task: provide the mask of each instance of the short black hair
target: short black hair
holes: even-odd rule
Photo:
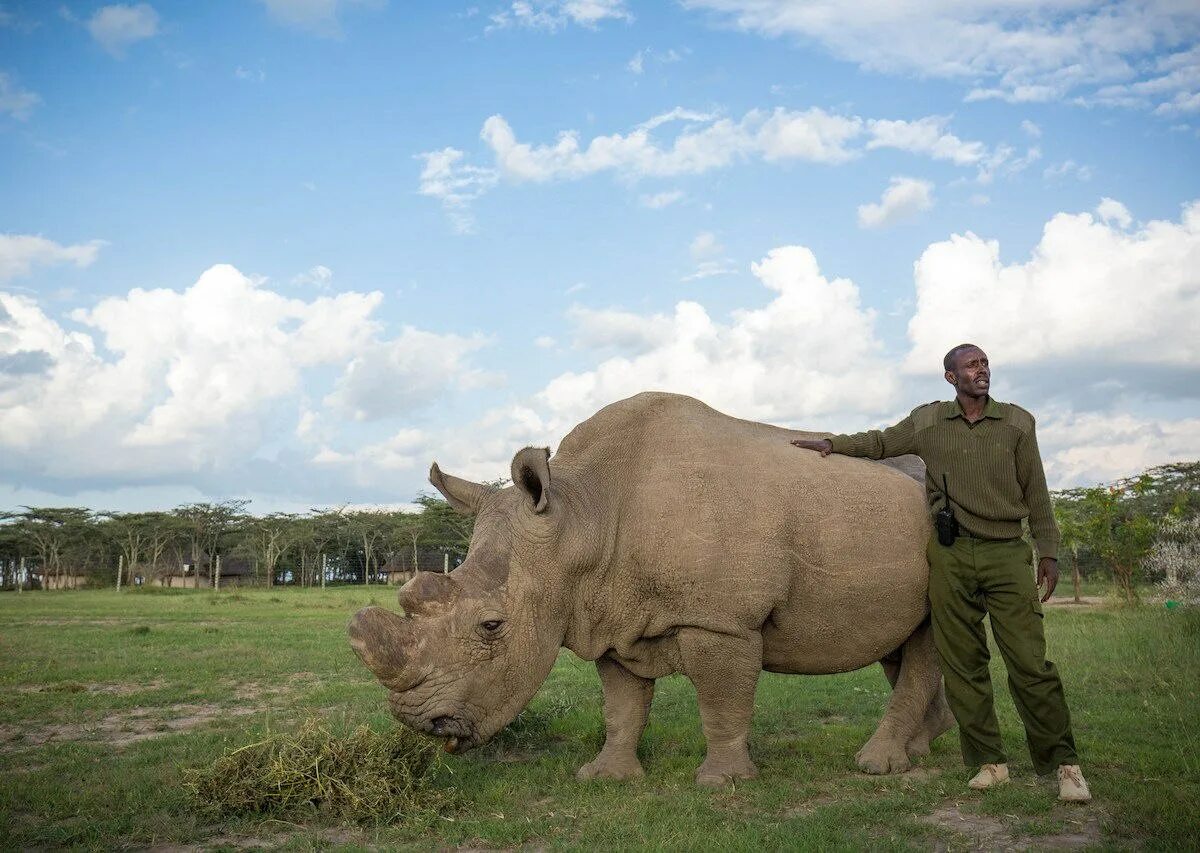
[[[947,352],[943,360],[944,369],[949,372],[955,370],[956,358],[962,352],[968,349],[982,349],[976,345],[971,343],[962,343],[957,345]]]

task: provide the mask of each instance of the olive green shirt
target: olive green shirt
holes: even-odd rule
[[[926,466],[926,488],[931,512],[943,507],[942,482],[945,474],[952,507],[963,531],[981,539],[1004,539],[1022,536],[1021,520],[1027,518],[1040,557],[1056,557],[1059,539],[1035,434],[1035,418],[1017,405],[998,402],[989,397],[982,418],[973,424],[968,423],[957,400],[920,405],[900,422],[886,429],[830,437],[834,453],[876,459],[911,454],[921,457]]]

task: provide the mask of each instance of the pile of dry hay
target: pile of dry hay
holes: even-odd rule
[[[184,786],[196,803],[204,809],[228,814],[317,815],[345,821],[390,823],[441,810],[453,804],[453,791],[433,788],[426,778],[439,753],[437,742],[400,727],[381,734],[361,725],[346,736],[335,735],[320,718],[310,718],[297,728],[223,754],[210,767],[184,770]]]

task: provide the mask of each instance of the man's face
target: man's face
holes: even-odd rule
[[[954,370],[945,372],[945,379],[956,388],[957,392],[967,397],[980,398],[988,395],[990,386],[990,369],[987,355],[979,348],[970,348],[957,353]]]

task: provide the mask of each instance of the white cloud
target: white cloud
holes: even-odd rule
[[[538,348],[545,349],[550,349],[556,346],[557,342],[552,336],[542,335],[535,338],[534,343]]]
[[[871,138],[866,145],[868,149],[887,147],[925,155],[937,160],[947,160],[961,166],[976,165],[988,155],[988,149],[983,143],[975,141],[966,142],[945,130],[950,117],[940,116],[930,116],[914,121],[892,120],[872,120],[867,123]]]
[[[696,266],[693,272],[683,277],[683,281],[697,280],[736,272],[736,268],[731,259],[719,257],[725,250],[712,232],[700,232],[693,240],[689,246],[689,253]]]
[[[451,388],[466,389],[496,382],[496,376],[469,366],[469,356],[487,344],[488,340],[481,336],[465,337],[453,334],[437,334],[406,326],[397,338],[359,345],[333,390],[325,399],[325,404],[354,420],[363,421],[400,416],[415,409],[424,408]]]
[[[495,185],[500,180],[497,170],[463,163],[464,152],[449,147],[438,151],[424,153],[416,156],[425,162],[419,180],[419,193],[439,200],[459,233],[468,233],[473,230],[473,219],[467,209],[470,203]]]
[[[810,250],[795,246],[776,248],[750,269],[774,297],[763,308],[736,310],[727,323],[715,320],[698,302],[680,301],[671,314],[643,314],[612,310],[573,309],[569,315],[577,330],[577,343],[619,351],[589,371],[564,373],[553,380],[527,404],[494,413],[491,419],[519,441],[557,440],[573,425],[606,404],[644,390],[657,389],[693,395],[718,408],[739,416],[778,422],[791,422],[894,405],[899,382],[882,360],[874,328],[875,312],[862,308],[857,287],[849,280],[823,277]],[[872,394],[861,394],[862,387],[871,387]],[[510,457],[515,444],[504,448]],[[484,457],[473,453],[476,465]]]
[[[392,412],[408,417],[456,390],[489,378],[468,362],[482,341],[406,328],[390,339],[372,315],[383,299],[381,293],[343,293],[306,300],[287,298],[229,266],[218,264],[183,291],[136,289],[70,315],[81,331],[62,326],[28,298],[0,291],[0,362],[8,367],[0,381],[0,457],[5,475],[73,482],[106,479],[122,482],[191,482],[206,472],[241,470],[255,462],[255,454],[279,434],[277,420],[320,387],[326,374],[340,375],[322,409],[303,404],[295,432],[302,441],[327,439],[338,415],[368,419]],[[394,446],[387,457],[393,465],[400,454]]]
[[[947,130],[948,119],[939,115],[913,120],[865,120],[856,116],[832,113],[816,107],[801,111],[778,108],[772,111],[750,110],[737,120],[677,107],[638,124],[630,132],[596,136],[584,143],[577,131],[561,131],[552,144],[523,143],[503,115],[493,115],[484,122],[480,136],[493,157],[494,167],[468,164],[461,149],[447,148],[418,155],[426,164],[420,179],[420,193],[441,199],[450,214],[469,220],[466,207],[502,179],[513,184],[577,180],[607,172],[628,179],[673,177],[698,174],[756,159],[772,163],[795,161],[835,165],[845,163],[879,148],[895,148],[962,166],[976,166],[983,181],[999,170],[1016,171],[1040,154],[1033,148],[1026,159],[1013,160],[1011,147],[990,148],[978,141],[964,141]],[[655,132],[665,127],[678,127],[674,135],[660,141]],[[664,203],[674,197],[660,195],[657,199]]]
[[[905,177],[893,177],[882,195],[880,202],[861,205],[857,208],[858,223],[861,228],[881,228],[914,218],[919,213],[930,209],[933,205],[933,184],[928,181]]]
[[[326,266],[318,264],[306,271],[293,277],[291,283],[295,285],[310,286],[326,291],[332,287],[333,271]]]
[[[1083,102],[1127,103],[1131,105],[1172,104],[1196,94],[1194,46],[1200,34],[1200,5],[1172,0],[1102,4],[1073,0],[974,0],[949,4],[938,0],[917,0],[905,4],[876,0],[848,4],[833,0],[683,0],[684,7],[714,11],[737,28],[773,37],[796,37],[803,45],[816,40],[836,56],[878,72],[959,80],[971,86],[967,100],[996,98],[1018,103],[1057,100],[1075,96]],[[1143,84],[1154,89],[1153,95],[1133,88]],[[1165,59],[1155,59],[1163,51],[1176,51]]]
[[[515,0],[510,6],[489,16],[490,24],[485,30],[490,31],[506,29],[512,27],[522,27],[550,32],[556,32],[571,24],[593,29],[602,21],[611,20],[633,21],[633,16],[626,7],[624,0]]]
[[[273,19],[283,24],[308,31],[319,36],[336,37],[341,36],[341,27],[338,14],[345,8],[353,5],[380,6],[380,0],[261,0]]]
[[[1051,408],[1038,422],[1039,444],[1043,449],[1044,463],[1048,479],[1054,487],[1097,484],[1132,475],[1153,466],[1183,460],[1200,459],[1200,418],[1149,419],[1126,413],[1058,411]]]
[[[640,75],[644,73],[646,61],[651,61],[664,65],[681,61],[687,50],[681,52],[674,49],[669,49],[665,51],[657,51],[647,48],[638,51],[627,63],[626,68],[631,74]]]
[[[1194,378],[1200,366],[1200,214],[1200,201],[1185,205],[1179,222],[1155,220],[1130,230],[1132,218],[1122,204],[1106,198],[1099,209],[1100,219],[1088,213],[1059,213],[1048,222],[1028,262],[1001,263],[999,243],[968,233],[928,246],[915,265],[917,308],[907,330],[913,346],[906,360],[907,370],[919,372],[938,362],[948,348],[965,339],[983,345],[995,362],[1013,365],[1064,364],[1069,360],[1087,365],[1089,378],[1100,365],[1131,366],[1141,369],[1158,368],[1187,371]]]
[[[673,190],[650,194],[644,194],[639,197],[639,203],[643,206],[652,209],[661,209],[671,205],[683,199],[685,196],[684,192],[679,190]]]
[[[1050,166],[1043,170],[1043,176],[1050,180],[1060,180],[1072,176],[1081,181],[1089,181],[1092,176],[1092,170],[1090,166],[1080,164],[1072,159],[1068,159],[1060,163]]]
[[[86,243],[64,246],[41,236],[16,234],[0,234],[0,282],[29,274],[34,266],[51,266],[71,263],[78,267],[87,267],[94,262],[100,250],[106,243],[101,240],[93,240]]]
[[[17,85],[7,73],[0,72],[0,115],[7,114],[20,121],[24,121],[29,118],[33,110],[42,100],[40,96],[34,92],[24,89]]]
[[[127,48],[135,43],[158,35],[160,31],[160,19],[155,9],[147,3],[139,3],[135,5],[115,4],[98,8],[85,25],[93,39],[110,54],[118,58],[123,57]]]
[[[1040,127],[1031,120],[1026,119],[1021,121],[1021,128],[1026,135],[1033,139],[1039,139],[1042,135],[1042,131]]]
[[[1116,223],[1121,229],[1128,228],[1132,223],[1132,217],[1126,206],[1120,202],[1104,196],[1096,209],[1096,214],[1104,223]]]

